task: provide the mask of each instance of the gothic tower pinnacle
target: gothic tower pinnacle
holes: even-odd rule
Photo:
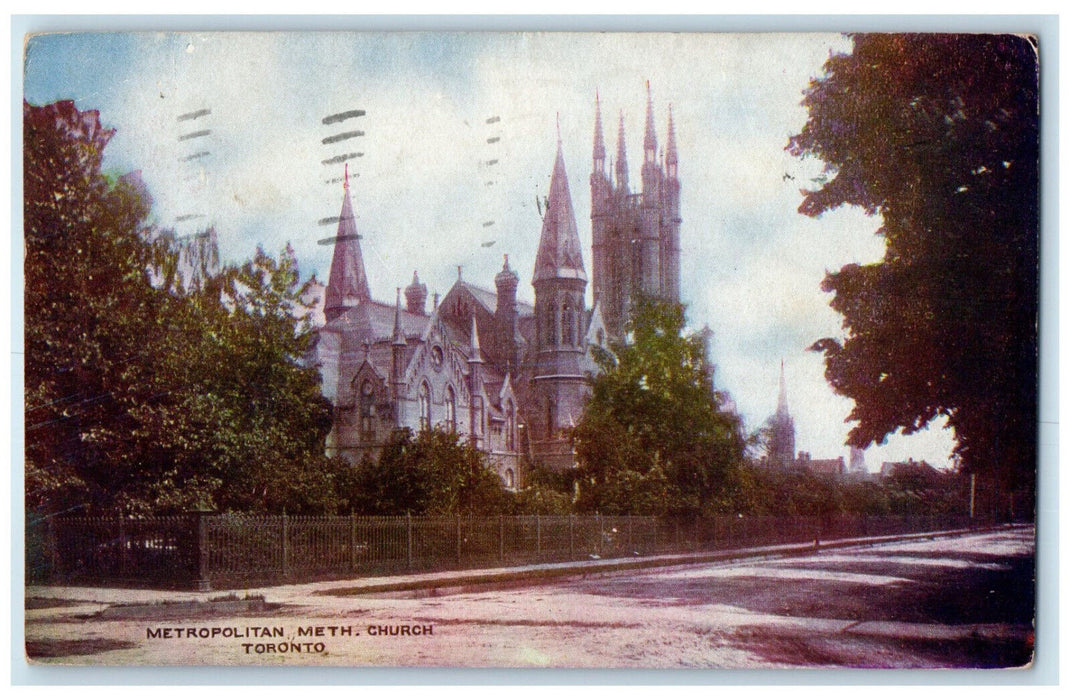
[[[593,152],[593,173],[604,173],[605,157],[606,156],[600,105],[600,99],[596,91],[596,104],[594,133]]]
[[[647,97],[648,97],[644,143],[644,163],[654,163],[656,159],[657,142],[654,121],[654,116],[651,89],[648,81],[647,81]]]
[[[616,188],[627,193],[628,189],[628,169],[626,151],[624,121],[623,111],[621,111],[619,121],[616,170]]]

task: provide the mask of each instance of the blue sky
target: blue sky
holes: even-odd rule
[[[852,210],[836,210],[816,220],[798,215],[799,189],[821,174],[821,162],[790,158],[782,148],[805,121],[801,93],[830,52],[850,46],[839,35],[779,34],[252,33],[39,35],[28,42],[24,95],[33,103],[73,98],[80,109],[99,109],[104,123],[117,129],[104,166],[119,171],[140,169],[154,197],[157,222],[183,231],[210,221],[217,227],[224,259],[243,260],[259,245],[276,252],[291,241],[303,271],[326,281],[331,249],[316,242],[334,232],[316,222],[339,212],[341,167],[321,164],[337,151],[321,140],[343,129],[359,128],[365,135],[349,140],[362,155],[351,163],[355,209],[373,295],[389,301],[416,269],[432,291],[446,293],[460,264],[466,279],[489,288],[506,252],[522,279],[520,296],[532,299],[530,280],[540,225],[534,199],[546,193],[553,162],[558,120],[586,265],[590,268],[589,177],[596,90],[601,96],[608,151],[614,154],[618,114],[624,115],[632,183],[638,183],[648,79],[653,93],[659,144],[664,145],[668,105],[673,104],[682,186],[682,292],[693,327],[711,325],[718,386],[731,392],[749,428],[756,428],[775,409],[780,359],[784,359],[799,448],[821,458],[843,455],[850,402],[833,394],[824,379],[822,358],[805,349],[818,338],[843,332],[819,285],[826,270],[880,258],[879,221]],[[867,451],[870,469],[886,459],[922,458],[946,466],[951,443],[947,430],[932,430]],[[206,108],[212,113],[197,122],[212,133],[197,142],[211,154],[191,162],[178,115]],[[342,126],[323,126],[322,116],[360,108],[367,114]],[[192,212],[205,219],[176,222]]]

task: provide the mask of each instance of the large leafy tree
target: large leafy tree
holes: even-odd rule
[[[700,337],[686,334],[684,306],[651,298],[638,299],[627,327],[629,342],[617,343],[601,359],[601,372],[592,379],[592,393],[582,419],[572,433],[579,464],[579,498],[576,506],[581,510],[608,513],[692,516],[730,507],[728,499],[745,447],[738,417],[722,408],[723,398],[712,389],[712,367],[707,363],[705,345]]]
[[[415,433],[406,428],[395,432],[377,459],[367,458],[345,471],[341,481],[340,493],[345,502],[343,506],[354,513],[368,515],[486,515],[503,513],[511,507],[512,499],[487,461],[486,455],[469,441],[452,432],[436,428]]]
[[[307,324],[301,321],[300,296],[304,291],[289,253],[278,261],[258,250],[255,258],[188,291],[174,282],[175,255],[165,242],[149,243],[145,222],[151,203],[134,179],[108,178],[101,171],[102,152],[113,132],[101,126],[97,112],[77,110],[71,101],[40,107],[24,104],[25,260],[26,506],[46,512],[170,513],[200,506],[257,511],[324,512],[334,509],[333,464],[324,457],[323,443],[330,426],[330,406],[319,394],[317,373],[300,362],[308,342]]]
[[[1038,236],[1038,70],[1036,46],[1026,37],[1007,35],[853,35],[854,51],[831,56],[804,94],[809,120],[787,147],[794,154],[825,160],[827,179],[815,190],[805,192],[800,212],[813,217],[841,205],[855,205],[882,217],[886,252],[880,263],[852,264],[827,275],[822,288],[834,294],[830,305],[843,316],[844,337],[820,339],[813,347],[826,355],[826,377],[837,392],[855,400],[849,443],[863,447],[899,430],[909,435],[942,416],[954,430],[962,466],[966,471],[992,476],[1003,489],[1032,489],[1035,477],[1037,404]]]

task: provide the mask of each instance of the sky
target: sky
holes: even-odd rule
[[[586,265],[590,275],[590,171],[596,93],[601,101],[608,155],[615,155],[618,118],[623,115],[632,187],[639,178],[649,80],[660,147],[664,146],[670,103],[675,126],[681,186],[681,293],[692,329],[710,325],[716,386],[730,393],[749,431],[756,429],[775,411],[781,360],[796,428],[796,449],[821,459],[844,456],[851,400],[833,394],[823,376],[823,357],[806,349],[819,338],[843,336],[841,321],[819,286],[825,274],[848,263],[877,262],[883,253],[879,219],[845,207],[813,219],[797,213],[803,187],[816,187],[824,163],[791,157],[783,148],[806,121],[802,93],[831,52],[849,51],[851,42],[837,34],[501,33],[166,33],[39,34],[26,44],[24,95],[34,105],[72,98],[79,109],[95,109],[116,133],[106,150],[105,169],[119,174],[139,169],[154,199],[155,222],[188,235],[211,223],[217,230],[223,261],[247,260],[258,245],[275,254],[291,242],[302,272],[327,282],[334,226],[319,221],[339,215],[344,165],[329,160],[341,154],[361,153],[349,161],[351,190],[372,296],[392,303],[396,287],[408,285],[415,269],[431,293],[445,294],[461,272],[466,281],[491,289],[505,253],[521,278],[519,297],[532,302],[531,278],[541,225],[536,201],[547,194],[559,131]],[[868,469],[910,457],[950,467],[951,432],[938,426],[909,437],[897,435],[865,452]],[[365,114],[325,125],[324,116],[356,110]],[[355,131],[363,133],[324,145],[324,139]]]

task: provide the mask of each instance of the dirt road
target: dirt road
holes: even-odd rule
[[[806,556],[680,567],[556,581],[550,584],[415,597],[412,593],[361,597],[287,594],[266,589],[266,610],[235,612],[243,603],[218,604],[213,612],[197,606],[117,609],[96,603],[27,599],[26,648],[39,663],[147,665],[185,664],[631,668],[763,668],[778,667],[927,668],[1013,667],[1028,664],[1032,654],[1034,595],[1034,531],[1017,530],[834,550]]]

